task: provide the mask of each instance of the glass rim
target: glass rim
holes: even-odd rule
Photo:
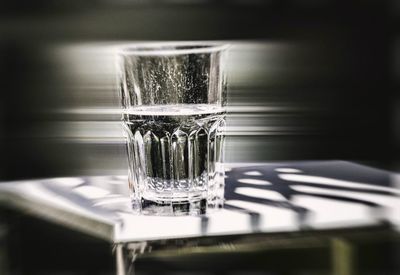
[[[123,45],[119,47],[118,53],[122,55],[145,56],[177,55],[209,53],[223,51],[229,48],[231,44],[219,42],[193,41],[188,42],[145,42],[131,43]]]

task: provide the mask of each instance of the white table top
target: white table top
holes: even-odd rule
[[[121,243],[212,236],[277,232],[295,232],[303,230],[318,230],[378,225],[384,221],[392,225],[395,230],[400,229],[400,175],[344,161],[320,161],[318,162],[297,162],[258,164],[227,164],[225,194],[226,202],[223,209],[201,216],[186,216],[170,217],[137,215],[130,210],[127,180],[126,176],[110,176],[55,178],[38,180],[30,180],[0,183],[0,204],[5,204],[22,212],[104,239],[113,243]]]

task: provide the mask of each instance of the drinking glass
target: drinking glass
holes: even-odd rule
[[[127,139],[127,151],[129,167],[129,185],[133,210],[144,214],[167,215],[202,214],[209,210],[222,207],[224,184],[223,154],[227,87],[224,58],[228,45],[216,43],[148,43],[146,44],[133,44],[123,47],[119,54],[119,85],[123,111],[122,119]]]

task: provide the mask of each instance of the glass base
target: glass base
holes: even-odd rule
[[[206,193],[207,192],[197,192],[190,194],[193,196],[180,197],[174,196],[173,198],[166,196],[149,196],[139,198],[131,197],[133,211],[139,214],[162,216],[171,216],[194,215],[201,215],[212,212],[223,207],[223,185],[219,185],[219,192]]]
[[[172,215],[176,216],[183,215],[198,215],[205,214],[207,209],[207,201],[205,198],[193,201],[155,201],[149,200],[142,198],[141,201],[141,213],[148,215],[164,215],[168,216]]]

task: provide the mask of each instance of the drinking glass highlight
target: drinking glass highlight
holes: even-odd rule
[[[123,111],[123,123],[127,139],[127,146],[129,169],[129,184],[133,209],[143,214],[168,215],[203,214],[208,210],[222,207],[223,200],[224,180],[223,157],[227,86],[224,59],[227,45],[212,43],[154,43],[152,44],[137,44],[124,47],[119,54],[119,81]]]

